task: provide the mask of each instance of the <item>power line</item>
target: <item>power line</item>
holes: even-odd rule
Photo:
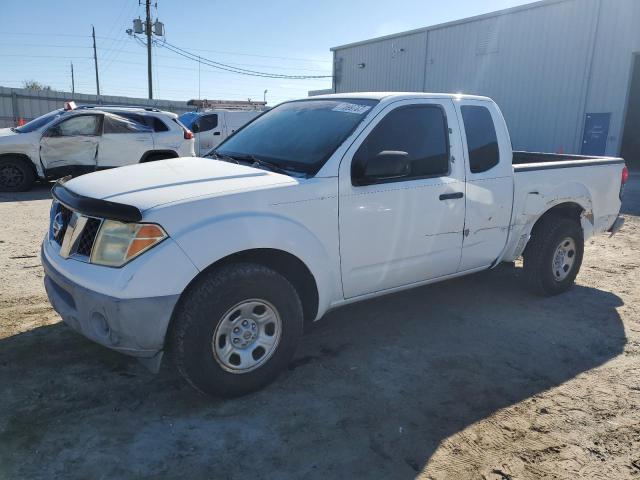
[[[199,62],[214,68],[242,75],[266,78],[291,79],[289,80],[297,79],[302,80],[311,79],[332,78],[332,75],[292,75],[264,72],[236,67],[232,65],[219,62],[197,55],[170,43],[165,41],[161,42],[153,40],[156,45],[162,48],[165,48],[183,57],[196,62]]]
[[[332,60],[327,60],[307,58],[282,56],[274,56],[232,51],[194,48],[192,50],[197,51],[222,54],[227,55],[243,56],[284,60],[288,60],[315,63],[332,63]],[[46,33],[4,32],[0,31],[0,35],[27,35],[33,37],[42,36],[40,37],[61,36],[90,39],[91,35],[68,34],[56,33]],[[96,35],[96,39],[103,40],[109,40],[113,42],[117,42],[122,41],[122,37],[113,37]],[[42,47],[51,45],[39,44],[20,44],[20,46],[25,46]],[[81,48],[91,48],[91,47],[72,45],[60,45],[60,47]],[[108,49],[112,51],[118,50],[116,49]]]
[[[93,57],[77,56],[55,55],[36,55],[14,54],[0,54],[1,57],[10,57],[33,58],[48,58],[79,59],[93,59]]]
[[[106,64],[102,69],[104,72],[114,62],[118,63],[115,59],[121,54],[134,55],[139,55],[140,51],[124,50],[124,46],[120,45],[113,48],[98,47],[98,52],[111,52],[102,56],[102,63]],[[271,65],[231,62],[226,62],[227,65],[234,66],[243,66],[284,70],[306,71],[317,72],[327,72],[324,70],[301,67],[284,67],[277,65]],[[84,46],[74,45],[57,45],[37,44],[21,45],[19,46],[25,46],[42,48],[57,47],[92,49],[91,45]],[[176,58],[172,55],[160,55],[154,52],[154,58]],[[129,37],[125,37],[120,40],[125,43]],[[96,39],[105,38],[96,35]],[[285,58],[283,57],[265,57],[268,58]],[[146,48],[145,42],[140,44]],[[140,40],[138,36],[133,38]]]

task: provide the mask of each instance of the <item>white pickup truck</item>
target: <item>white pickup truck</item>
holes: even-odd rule
[[[364,93],[323,96],[283,103],[236,132],[207,158],[172,159],[99,172],[54,185],[50,230],[44,240],[42,255],[47,293],[53,306],[70,326],[101,345],[138,357],[154,371],[167,350],[184,377],[198,390],[225,396],[243,395],[270,382],[291,361],[306,322],[317,320],[329,310],[345,304],[486,269],[524,256],[524,275],[536,293],[557,294],[571,288],[582,261],[584,240],[595,234],[618,231],[624,220],[618,215],[627,171],[622,159],[513,152],[506,124],[496,104],[488,98],[457,95],[410,93]]]

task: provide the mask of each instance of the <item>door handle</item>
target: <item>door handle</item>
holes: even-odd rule
[[[214,132],[213,135],[215,136],[219,136],[220,134],[220,132]]]
[[[438,198],[442,201],[452,199],[458,199],[463,198],[463,192],[458,192],[454,193],[442,194]]]

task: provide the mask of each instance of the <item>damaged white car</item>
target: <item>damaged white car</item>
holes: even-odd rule
[[[176,114],[152,108],[139,108],[112,106],[76,106],[71,102],[66,102],[64,109],[59,109],[39,117],[20,127],[0,129],[0,191],[28,191],[37,179],[51,180],[70,175],[75,176],[108,168],[169,158],[195,156],[193,134],[177,120]]]

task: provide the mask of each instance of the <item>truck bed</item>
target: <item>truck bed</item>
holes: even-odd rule
[[[624,164],[623,158],[611,157],[587,156],[536,152],[518,151],[514,151],[512,163],[516,173],[524,171],[563,168],[570,168],[584,166],[590,166],[616,164]]]

